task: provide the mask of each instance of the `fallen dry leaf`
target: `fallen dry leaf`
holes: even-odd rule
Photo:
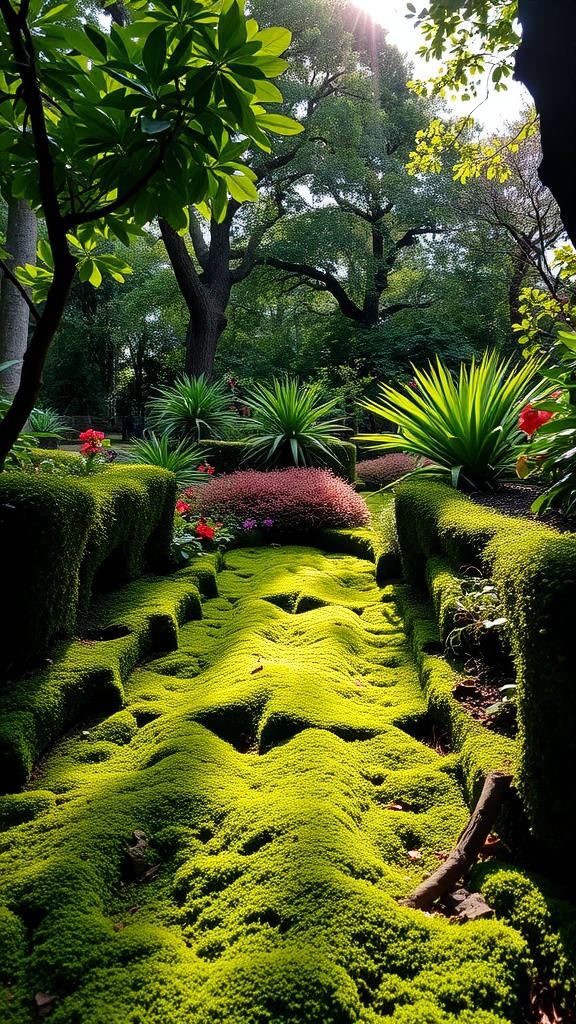
[[[420,860],[423,856],[421,852],[417,850],[412,850],[407,852],[408,859],[413,862]]]
[[[353,682],[355,686],[360,687],[365,687],[366,685],[364,682],[358,679],[354,679]]]
[[[251,670],[251,674],[254,674],[262,670],[263,670],[264,666],[261,664],[260,664],[255,667],[255,668]]]
[[[386,805],[386,809],[397,811],[410,811],[414,809],[411,804],[401,801],[397,801]]]
[[[125,926],[123,921],[114,922],[113,929],[116,932],[120,932]]]

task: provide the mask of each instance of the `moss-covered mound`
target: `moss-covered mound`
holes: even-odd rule
[[[373,566],[348,555],[325,555],[301,548],[232,551],[218,580],[219,594],[203,601],[203,618],[179,625],[178,647],[140,665],[125,682],[125,709],[67,738],[52,754],[28,791],[1,799],[0,977],[8,995],[0,1020],[28,1024],[38,1016],[38,997],[49,1000],[53,1024],[487,1024],[516,1024],[524,1018],[531,964],[527,941],[516,928],[495,919],[462,926],[399,907],[396,901],[438,864],[438,852],[452,847],[469,814],[458,784],[458,756],[443,756],[414,738],[424,723],[426,707],[390,590],[377,590]]]

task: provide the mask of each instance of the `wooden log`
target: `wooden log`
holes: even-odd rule
[[[450,853],[445,861],[407,897],[398,901],[400,905],[416,909],[429,910],[434,902],[453,889],[477,858],[497,817],[510,786],[511,776],[503,772],[494,771],[487,774],[480,797],[468,823],[462,833],[454,850]]]

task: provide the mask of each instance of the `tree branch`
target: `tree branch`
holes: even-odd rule
[[[320,270],[312,265],[296,263],[269,256],[255,259],[255,265],[267,265],[296,275],[304,279],[308,278],[312,281],[319,282],[322,286],[322,290],[330,292],[337,302],[344,316],[357,322],[362,322],[364,318],[362,309],[350,299],[343,287],[334,275],[327,271]]]
[[[2,276],[14,286],[21,296],[27,305],[33,318],[37,323],[40,319],[40,314],[33,302],[26,288],[22,285],[11,271],[4,260],[0,260],[0,267],[2,271]]]

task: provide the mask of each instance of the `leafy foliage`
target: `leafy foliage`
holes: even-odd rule
[[[110,34],[92,24],[79,22],[74,5],[32,4],[28,28],[35,51],[35,69],[42,87],[43,110],[36,113],[48,128],[61,216],[67,225],[70,246],[78,252],[83,278],[97,284],[103,270],[122,276],[124,272],[117,262],[93,256],[94,241],[103,230],[100,218],[107,217],[105,233],[111,232],[127,245],[136,223],[142,225],[161,212],[178,230],[188,228],[187,204],[202,203],[220,221],[225,214],[228,193],[239,201],[256,198],[253,174],[240,160],[251,142],[269,152],[268,131],[293,134],[302,127],[282,115],[269,113],[262,104],[281,99],[279,91],[266,80],[280,74],[288,65],[279,57],[291,39],[286,29],[259,30],[254,20],[245,21],[239,1],[229,0],[222,6],[209,0],[185,2],[179,13],[161,0],[154,4],[130,3],[130,24],[112,27]],[[22,126],[25,115],[18,88],[23,48],[30,44],[18,13],[8,3],[3,10],[5,25],[0,41],[3,53],[2,98],[0,117],[4,142],[0,156],[0,176],[13,196],[26,196],[37,210],[44,202],[37,154]],[[244,140],[232,140],[240,127]],[[49,268],[49,251],[41,254]]]
[[[205,476],[198,466],[202,461],[204,455],[197,446],[185,440],[172,445],[166,435],[157,438],[153,433],[150,439],[134,439],[132,448],[125,458],[127,462],[159,467],[174,473],[179,487],[188,487],[194,484],[200,484],[205,480]]]
[[[439,359],[427,371],[414,369],[414,381],[399,388],[381,383],[382,401],[362,403],[368,410],[387,419],[398,427],[398,434],[360,435],[359,440],[374,442],[374,448],[403,451],[431,460],[432,464],[418,468],[414,472],[448,476],[453,487],[481,489],[491,488],[512,469],[521,451],[521,436],[518,429],[518,418],[522,405],[539,390],[532,382],[539,368],[538,360],[531,358],[519,367],[511,367],[511,360],[501,360],[495,352],[486,352],[479,363],[473,358],[469,368],[463,363],[456,383]]]
[[[229,432],[237,425],[238,415],[230,406],[230,396],[224,381],[209,382],[203,374],[197,377],[180,376],[172,387],[158,388],[158,395],[149,404],[151,422],[158,429],[164,430],[168,435],[194,435],[198,441],[203,436],[211,436],[217,439],[227,438]]]
[[[254,385],[247,398],[248,405],[252,410],[251,426],[256,435],[247,439],[247,447],[250,458],[262,463],[277,466],[311,466],[325,465],[333,461],[334,457],[330,450],[330,445],[339,440],[331,432],[339,426],[337,420],[325,418],[336,408],[337,400],[321,401],[321,387],[317,384],[301,385],[296,378],[275,379],[269,387],[264,384]]]
[[[556,396],[534,404],[534,409],[550,413],[551,417],[539,426],[529,446],[525,448],[519,460],[517,470],[522,477],[534,472],[548,484],[546,491],[536,499],[532,506],[533,511],[541,513],[552,507],[559,507],[572,515],[576,509],[576,334],[559,330],[557,346],[560,352],[559,366],[542,370],[544,377],[559,389]]]
[[[368,460],[357,461],[356,468],[357,475],[368,487],[383,488],[394,482],[415,469],[417,465],[417,461],[414,456],[399,452]]]

